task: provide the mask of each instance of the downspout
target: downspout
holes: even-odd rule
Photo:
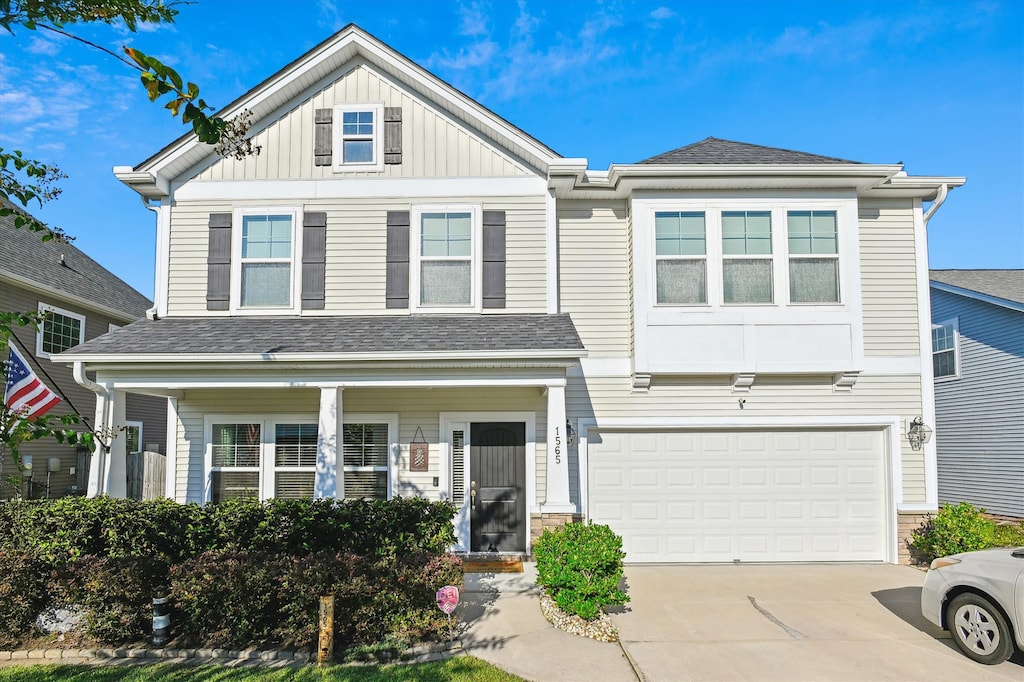
[[[154,212],[157,222],[157,239],[159,239],[160,207],[151,205],[147,197],[143,195],[139,196],[145,208]],[[146,311],[146,318],[149,320],[158,320],[156,295],[154,291],[154,298],[153,307],[152,307]]]
[[[948,185],[944,183],[939,186],[936,198],[923,217],[923,221],[926,228],[930,219],[933,215],[944,202],[948,193]]]
[[[95,452],[98,456],[96,464],[97,480],[97,495],[103,494],[105,490],[103,472],[106,465],[107,447],[104,443],[100,434],[107,424],[108,418],[108,412],[110,408],[109,393],[106,387],[89,379],[86,375],[83,361],[76,361],[73,365],[73,377],[79,385],[95,393],[98,400],[102,400],[103,410],[98,416],[101,423],[97,423],[93,429],[96,442],[96,448]],[[88,480],[86,483],[88,491]]]

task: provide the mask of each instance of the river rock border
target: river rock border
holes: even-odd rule
[[[544,590],[540,597],[540,606],[542,613],[549,622],[556,628],[566,632],[604,642],[619,642],[619,633],[617,627],[612,623],[610,617],[602,611],[597,619],[593,621],[588,621],[575,614],[568,614],[561,610],[555,601]]]

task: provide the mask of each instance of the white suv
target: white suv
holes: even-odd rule
[[[936,559],[931,564],[922,589],[921,604],[923,617],[950,632],[954,643],[967,657],[984,664],[997,664],[1009,658],[1016,648],[1024,651],[1024,549],[1000,548],[953,555]]]

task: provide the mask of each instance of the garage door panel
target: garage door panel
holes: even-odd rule
[[[588,448],[590,484],[588,510],[593,521],[609,524],[622,538],[628,561],[803,561],[884,560],[886,544],[886,483],[881,430],[724,432],[694,431],[629,433],[601,431]]]

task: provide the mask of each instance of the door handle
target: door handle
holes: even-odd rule
[[[471,481],[471,492],[470,490],[471,497],[471,505],[475,507],[476,501],[477,493],[475,481]]]

